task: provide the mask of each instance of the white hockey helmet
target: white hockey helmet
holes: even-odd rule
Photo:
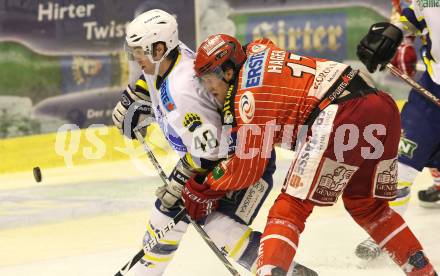
[[[132,21],[128,25],[126,29],[126,41],[125,46],[129,59],[133,59],[141,55],[145,55],[153,63],[160,63],[169,53],[173,49],[178,46],[178,25],[176,19],[171,14],[159,9],[155,9],[143,13],[138,16]],[[152,56],[153,50],[153,44],[157,42],[164,42],[167,48],[166,52],[160,60],[154,61]]]

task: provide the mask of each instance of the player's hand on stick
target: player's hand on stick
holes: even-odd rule
[[[173,170],[169,178],[168,184],[160,187],[156,189],[155,195],[161,200],[162,206],[168,209],[177,208],[175,207],[180,207],[182,191],[183,187],[190,177],[194,175],[194,173],[186,164],[181,158]]]
[[[357,55],[359,59],[367,68],[371,73],[375,72],[379,66],[382,71],[393,57],[402,41],[403,37],[402,31],[391,23],[385,22],[379,22],[381,23],[376,23],[371,26],[367,34],[360,42],[357,47]]]
[[[123,92],[119,101],[116,105],[113,111],[112,118],[115,125],[121,132],[124,135],[129,138],[134,139],[135,137],[133,130],[138,124],[140,122],[144,121],[148,117],[152,117],[151,106],[151,101],[149,95],[142,92],[137,92],[133,90],[130,86],[128,86]]]
[[[224,191],[217,191],[213,190],[206,184],[201,184],[197,182],[194,178],[190,178],[186,183],[182,193],[182,197],[188,214],[193,220],[198,221],[204,218],[217,209],[219,205],[219,200],[227,193]]]
[[[397,51],[391,62],[397,68],[410,77],[414,77],[416,72],[417,56],[416,51],[413,45],[414,36],[405,36],[405,37],[401,45],[397,49]]]

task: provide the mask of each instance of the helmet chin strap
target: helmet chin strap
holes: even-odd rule
[[[160,67],[160,61],[153,63],[155,64],[154,75],[156,77],[158,76]]]
[[[153,76],[158,76],[160,67],[160,63],[163,59],[163,58],[157,61],[155,61],[151,55],[147,55],[147,57],[152,64],[154,65],[154,69]]]
[[[165,59],[165,58],[169,53],[170,51],[169,48],[159,60],[155,61],[151,55],[148,55],[148,59],[149,59],[151,63],[153,63],[155,67],[154,71],[154,75],[155,77],[158,76],[161,62]]]

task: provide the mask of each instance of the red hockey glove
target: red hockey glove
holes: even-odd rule
[[[402,43],[398,48],[395,55],[392,60],[391,63],[398,68],[404,73],[411,77],[415,75],[416,71],[417,55],[413,43],[414,37],[406,36]]]
[[[226,191],[217,191],[211,190],[207,184],[198,184],[194,178],[190,178],[186,183],[182,193],[182,198],[186,207],[188,215],[193,219],[197,221],[202,219],[217,209],[219,204],[219,200],[226,194]]]

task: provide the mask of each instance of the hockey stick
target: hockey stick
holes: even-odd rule
[[[440,107],[440,99],[438,98],[426,89],[424,88],[406,74],[400,71],[400,70],[390,63],[389,63],[385,66],[389,69],[392,74],[400,78],[410,85],[423,96],[435,104]]]
[[[237,276],[241,276],[238,272],[223,254],[218,248],[203,228],[188,216],[187,218],[203,239],[215,254],[222,262],[225,266],[231,273],[232,275]],[[161,179],[165,185],[168,185],[168,179],[161,166],[155,157],[153,153],[149,147],[146,143],[141,133],[140,134],[140,129],[147,126],[140,125],[134,129],[134,133],[137,139],[142,145],[150,160],[158,172]],[[143,250],[137,254],[145,254]],[[178,215],[182,212],[181,210]],[[186,212],[183,213],[186,214]]]
[[[123,266],[121,270],[116,273],[115,276],[122,276],[126,274],[136,263],[140,261],[147,252],[151,251],[154,247],[154,246],[158,244],[160,239],[162,239],[165,235],[165,234],[174,228],[178,222],[182,220],[186,215],[186,209],[182,208],[179,212],[165,227],[157,232],[156,236],[152,237],[148,242],[128,263]]]
[[[180,221],[187,215],[185,207],[176,214],[176,215],[164,228],[158,231],[156,236],[153,236],[143,248],[127,263],[114,275],[117,276],[122,276],[126,274],[134,265],[142,259],[145,254],[153,249],[155,245],[159,244],[159,240],[163,238],[167,232],[171,231],[176,225]],[[142,125],[139,129],[135,129],[134,132],[137,138],[142,144],[147,155],[150,159],[160,176],[162,180],[166,179],[166,175],[160,166],[152,151],[145,142],[140,132],[139,132],[141,128],[147,127],[147,125]]]

